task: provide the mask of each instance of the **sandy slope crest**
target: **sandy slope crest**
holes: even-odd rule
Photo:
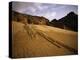
[[[12,49],[13,47],[12,52],[12,57],[16,58],[21,57],[32,57],[43,56],[47,56],[52,55],[50,56],[57,55],[61,55],[70,54],[74,54],[74,50],[77,50],[77,32],[69,31],[53,27],[51,27],[43,25],[34,25],[30,24],[26,25],[18,22],[12,21]],[[61,43],[59,43],[55,42],[57,41]],[[61,44],[62,43],[64,44]]]

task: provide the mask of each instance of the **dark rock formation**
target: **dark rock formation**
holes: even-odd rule
[[[54,19],[48,24],[51,26],[52,26],[60,28],[69,30],[78,31],[78,15],[73,12],[71,12],[62,18],[58,20]]]
[[[59,18],[59,22],[62,22],[64,25],[66,30],[67,29],[75,31],[78,31],[78,15],[73,12],[68,13],[70,14],[66,14],[68,15],[64,17],[60,19]]]

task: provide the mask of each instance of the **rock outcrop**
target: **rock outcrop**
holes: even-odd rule
[[[26,23],[28,23],[27,18],[25,15],[14,11],[12,13],[12,20],[19,22]]]
[[[37,16],[35,16],[24,14],[13,11],[12,14],[12,20],[19,22],[31,24],[38,24],[47,25],[49,21],[49,20],[42,16],[41,17]]]

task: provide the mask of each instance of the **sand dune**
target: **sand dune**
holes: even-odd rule
[[[12,52],[12,56],[13,58],[28,57],[34,57],[47,56],[51,56],[62,55],[66,55],[77,54],[77,32],[70,31],[57,28],[44,25],[40,25],[26,24],[27,25],[17,22],[13,21],[12,24],[12,49],[13,47]]]

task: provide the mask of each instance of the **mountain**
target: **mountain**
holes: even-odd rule
[[[64,21],[63,22],[65,26],[72,30],[77,31],[78,31],[78,15],[73,12],[69,12],[71,13],[67,14],[67,16],[63,18]]]
[[[13,11],[12,14],[12,20],[20,22],[27,24],[27,23],[30,24],[36,24],[47,25],[49,21],[49,20],[42,16],[41,17],[37,16],[27,15],[29,14],[24,14],[17,12]]]
[[[73,12],[68,13],[66,16],[65,16],[58,20],[54,19],[50,22],[51,24],[51,26],[53,26],[65,29],[76,31],[78,31],[78,15]]]

